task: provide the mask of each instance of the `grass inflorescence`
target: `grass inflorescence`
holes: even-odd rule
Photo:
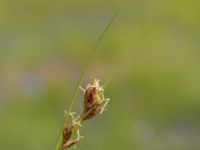
[[[110,27],[113,22],[121,9],[118,8],[110,20],[100,36],[99,37],[90,54],[80,74],[80,76],[76,85],[75,89],[70,106],[65,111],[65,118],[61,128],[60,131],[56,144],[56,146],[55,150],[66,149],[72,146],[75,146],[78,141],[83,138],[80,134],[78,129],[82,126],[83,122],[92,118],[98,114],[102,113],[109,100],[108,98],[104,98],[104,94],[103,87],[99,85],[99,80],[95,79],[93,84],[88,84],[85,88],[81,88],[84,93],[83,101],[83,113],[81,116],[75,117],[76,113],[72,111],[74,104],[77,99],[77,96],[79,88],[83,80],[84,75],[96,51],[98,46],[105,35],[105,34]],[[73,134],[77,134],[77,138],[75,139],[71,139],[72,135],[75,135]]]

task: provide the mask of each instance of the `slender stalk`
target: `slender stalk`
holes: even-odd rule
[[[96,51],[98,46],[102,40],[105,35],[107,31],[110,27],[113,22],[117,16],[120,10],[120,8],[118,8],[115,12],[114,14],[103,31],[97,40],[85,64],[83,67],[82,71],[81,71],[79,79],[76,85],[76,87],[73,94],[72,99],[70,106],[67,110],[68,113],[71,112],[75,102],[76,101],[79,88],[79,84],[80,86],[83,80],[84,75],[94,55]],[[62,136],[62,131],[64,126],[64,122],[68,120],[69,117],[69,113],[66,117],[66,118],[63,123],[61,128],[60,131],[57,141],[55,150],[59,150],[61,144]]]

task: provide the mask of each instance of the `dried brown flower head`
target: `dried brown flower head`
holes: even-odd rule
[[[84,92],[84,103],[83,118],[81,119],[85,120],[89,119],[96,115],[97,114],[101,114],[106,106],[110,99],[108,98],[104,98],[104,93],[103,86],[100,86],[99,84],[99,80],[95,79],[93,84],[88,84],[85,89],[81,88]]]
[[[78,128],[77,130],[76,130],[75,130],[77,126],[80,127],[81,127],[81,125],[80,121],[77,120],[81,117],[74,118],[76,117],[74,117],[75,113],[74,112],[67,114],[67,112],[65,112],[65,115],[69,115],[71,119],[71,123],[69,124],[65,123],[63,131],[63,135],[62,150],[64,150],[72,146],[76,146],[74,145],[82,138],[84,137],[80,136]],[[77,134],[77,138],[73,140],[70,139],[73,134],[76,131]]]

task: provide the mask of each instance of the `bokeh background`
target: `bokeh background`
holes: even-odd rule
[[[55,149],[55,145],[63,118],[65,108],[69,106],[73,91],[84,63],[87,59],[92,48],[115,10],[120,6],[122,10],[101,43],[84,77],[83,87],[87,82],[92,82],[95,77],[100,78],[102,84],[109,83],[106,88],[106,96],[112,99],[105,113],[86,123],[81,132],[86,137],[78,145],[78,150],[153,150],[200,150],[200,144],[200,17],[199,0],[131,0],[127,1],[111,0],[86,0],[82,1],[62,0],[55,1],[39,0],[0,0],[0,149],[5,150],[44,150]],[[80,90],[73,110],[82,113],[82,94]]]

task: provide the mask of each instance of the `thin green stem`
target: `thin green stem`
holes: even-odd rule
[[[55,150],[59,150],[61,144],[62,136],[62,131],[64,126],[64,122],[68,120],[69,116],[70,111],[71,112],[75,102],[76,101],[79,88],[79,85],[82,83],[84,75],[94,55],[96,51],[98,46],[102,40],[105,35],[107,31],[110,27],[113,22],[118,14],[120,10],[120,8],[118,8],[110,20],[105,28],[102,33],[97,40],[85,64],[83,67],[82,71],[81,71],[79,79],[76,85],[76,87],[72,97],[72,100],[70,106],[67,110],[68,114],[65,119],[60,130],[60,131],[57,141]]]

